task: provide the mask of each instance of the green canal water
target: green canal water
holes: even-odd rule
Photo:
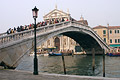
[[[70,56],[65,56],[64,58],[65,60],[66,72],[68,75],[72,75],[89,76],[100,76],[102,77],[103,76],[102,57],[102,56],[98,55],[100,56],[95,56],[95,70],[93,73],[92,68],[92,56],[84,55],[75,55],[74,57]],[[62,71],[64,71],[63,67],[62,58],[61,56],[38,56],[38,64],[39,72],[52,73],[60,74],[64,74],[64,72]],[[105,76],[108,77],[116,77],[120,78],[120,57],[113,57],[105,56]],[[28,56],[30,57],[27,57],[20,63],[16,69],[17,70],[33,71],[33,56]]]

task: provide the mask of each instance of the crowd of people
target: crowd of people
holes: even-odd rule
[[[65,21],[63,17],[62,19],[51,19],[47,21],[43,22],[39,22],[37,25],[37,27],[39,27],[52,24],[63,22]],[[68,19],[65,20],[68,21]]]
[[[18,28],[14,27],[14,29],[10,28],[7,30],[7,34],[10,34],[23,31],[28,30],[33,28],[33,24],[28,25],[22,26],[23,25],[16,27]]]
[[[14,27],[14,29],[10,28],[7,30],[7,34],[10,34],[23,31],[31,29],[33,29],[34,25],[35,24],[32,24],[23,26],[22,25],[17,27],[18,28]],[[60,19],[51,19],[47,21],[38,22],[37,25],[37,27],[40,27],[52,24],[60,23],[61,22],[68,21],[68,19],[64,20],[64,18]]]

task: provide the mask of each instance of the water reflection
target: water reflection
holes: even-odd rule
[[[82,55],[77,55],[73,57],[71,56],[65,56],[65,62],[67,74],[73,75],[77,75],[92,76],[102,76],[103,72],[102,74],[102,56],[95,56],[95,70],[93,73],[92,68],[92,56]],[[38,56],[39,72],[55,73],[58,74],[64,74],[63,70],[62,57],[60,56]],[[120,69],[119,65],[120,67],[119,60],[120,62],[120,57],[112,57],[106,56],[105,59],[105,65],[106,77],[120,77]],[[28,56],[30,57],[27,57],[24,61],[20,63],[18,67],[15,69],[20,70],[33,71],[33,56]]]
[[[107,58],[106,61],[106,76],[111,77],[111,76],[114,77],[120,77],[120,65],[119,60],[120,62],[120,57],[105,57]]]

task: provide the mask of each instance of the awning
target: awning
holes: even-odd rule
[[[120,44],[111,44],[110,47],[120,47]]]

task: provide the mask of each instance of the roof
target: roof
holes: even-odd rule
[[[80,20],[76,21],[79,22],[83,24],[88,25],[88,24],[87,20]]]
[[[120,29],[120,26],[111,26],[105,27],[107,26],[98,25],[100,26],[93,27],[93,29],[99,29],[103,28],[114,29]]]
[[[57,12],[60,12],[57,14],[63,15],[67,15],[65,16],[71,15],[67,13],[57,9],[55,9],[51,11],[47,14],[42,17],[45,18],[46,18],[52,15]]]
[[[94,29],[98,29],[103,28],[108,28],[105,26],[100,25],[92,28]]]
[[[120,29],[120,26],[110,26],[107,28],[112,29]]]

